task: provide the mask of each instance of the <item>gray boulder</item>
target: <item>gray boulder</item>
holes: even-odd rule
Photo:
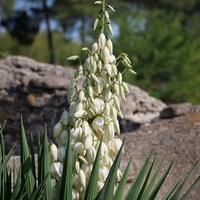
[[[52,131],[54,126],[58,121],[62,113],[63,109],[68,109],[68,105],[66,95],[75,71],[73,68],[47,64],[45,63],[41,63],[29,58],[20,56],[13,56],[0,60],[0,123],[7,119],[7,122],[4,131],[4,137],[7,149],[10,149],[16,141],[19,141],[20,125],[20,116],[22,114],[25,127],[28,135],[32,129],[33,135],[37,137],[38,130],[42,133],[45,122],[47,125],[49,136],[52,140]],[[122,132],[132,131],[140,126],[141,124],[150,123],[154,118],[159,117],[160,112],[166,105],[161,101],[149,96],[148,94],[137,87],[129,85],[130,90],[130,94],[127,94],[127,104],[122,106],[121,108],[125,118],[120,120],[120,124]]]

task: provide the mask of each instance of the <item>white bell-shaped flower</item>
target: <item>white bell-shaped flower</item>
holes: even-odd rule
[[[79,141],[82,135],[82,128],[80,127],[76,128],[75,130],[73,129],[71,129],[72,141],[77,142],[75,141]]]
[[[53,143],[51,143],[50,146],[50,157],[51,163],[52,163],[58,159],[58,151],[57,146]]]
[[[101,132],[103,130],[104,124],[104,119],[101,117],[97,116],[92,122],[92,126],[95,131],[97,132]]]
[[[51,174],[56,180],[60,180],[63,170],[63,166],[62,163],[58,162],[54,162],[54,164],[53,162],[50,168]]]
[[[91,71],[91,66],[90,57],[88,57],[85,61],[85,62],[83,66],[84,69],[90,71]]]
[[[72,199],[75,200],[79,200],[80,196],[79,192],[77,190],[73,188],[72,191]]]
[[[122,144],[121,138],[120,140],[118,137],[115,137],[113,141],[112,142],[112,149],[111,150],[116,154],[117,154]]]
[[[116,64],[116,58],[113,54],[111,55],[110,55],[109,59],[109,63]]]
[[[83,142],[76,142],[78,143],[74,143],[73,148],[73,152],[77,155],[84,155],[84,147],[82,143]]]
[[[106,179],[109,173],[109,169],[105,166],[104,165],[100,167],[99,170],[99,181],[104,182],[105,182]]]
[[[91,102],[90,105],[91,109],[97,114],[99,114],[103,111],[105,104],[104,106],[104,101],[99,98],[95,98],[94,101],[94,103]]]
[[[96,42],[94,43],[93,44],[91,49],[92,51],[92,53],[98,52],[98,43]]]

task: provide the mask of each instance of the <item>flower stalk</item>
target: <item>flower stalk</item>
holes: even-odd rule
[[[100,33],[98,38],[92,45],[91,50],[87,48],[82,48],[89,53],[83,65],[82,62],[75,73],[74,78],[71,82],[71,85],[67,95],[68,101],[70,106],[68,111],[64,111],[59,121],[55,126],[53,132],[55,138],[57,142],[58,150],[51,153],[53,162],[51,165],[52,178],[56,180],[58,186],[62,175],[63,166],[68,135],[71,134],[72,162],[72,192],[73,199],[83,199],[93,166],[101,139],[102,139],[100,164],[99,168],[98,185],[98,192],[101,190],[105,182],[114,160],[121,146],[122,142],[115,134],[120,134],[118,116],[123,117],[120,107],[120,101],[126,102],[125,91],[128,91],[128,87],[123,80],[122,74],[117,68],[119,64],[124,62],[128,67],[131,65],[130,60],[126,54],[122,53],[116,58],[113,52],[113,45],[111,40],[105,33],[105,27],[108,26],[108,30],[112,36],[112,29],[108,9],[114,12],[114,9],[104,1],[97,1],[94,3],[102,6],[94,23],[94,30],[100,25]],[[80,79],[84,80],[81,90],[77,90],[77,84]],[[119,181],[121,177],[121,171],[118,169],[116,181]],[[72,56],[68,58],[71,60],[80,58],[77,56]]]

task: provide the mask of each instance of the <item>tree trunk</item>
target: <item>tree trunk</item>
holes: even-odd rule
[[[47,26],[47,33],[48,45],[49,49],[50,61],[51,64],[55,64],[55,56],[53,43],[51,30],[50,27],[49,18],[49,14],[48,9],[46,4],[46,0],[42,0],[43,2],[43,8],[45,16],[45,18]]]

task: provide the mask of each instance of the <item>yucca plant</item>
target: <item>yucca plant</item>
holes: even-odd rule
[[[17,199],[44,199],[77,200],[81,199],[90,200],[98,199],[135,200],[155,199],[171,168],[173,162],[168,166],[159,180],[157,180],[165,159],[165,155],[157,167],[155,167],[157,156],[152,159],[153,152],[151,152],[132,184],[126,195],[124,192],[129,169],[131,164],[132,157],[123,173],[119,169],[124,143],[117,136],[120,132],[118,117],[123,117],[120,107],[120,101],[126,102],[125,92],[129,92],[129,88],[123,80],[123,73],[128,72],[135,74],[132,68],[130,59],[127,54],[122,53],[116,58],[113,53],[113,47],[111,39],[105,34],[108,30],[111,36],[113,33],[108,10],[115,11],[113,7],[109,5],[104,0],[94,2],[102,7],[101,8],[94,23],[94,29],[98,28],[100,32],[99,36],[92,46],[91,50],[88,48],[83,48],[88,54],[84,64],[80,63],[72,81],[67,97],[70,106],[68,111],[64,110],[60,120],[55,126],[53,132],[57,145],[48,142],[47,133],[47,129],[45,126],[42,144],[38,136],[38,163],[36,163],[32,136],[31,135],[29,149],[22,121],[21,119],[21,128],[20,155],[21,166],[18,172],[13,166],[13,172],[9,173],[6,167],[7,162],[14,152],[14,146],[6,156],[5,153],[2,133],[4,125],[0,129],[1,144],[0,153],[1,157],[0,164],[0,196],[2,200]],[[188,174],[184,180],[179,179],[175,184],[162,199],[178,199],[185,183],[199,162],[198,161]],[[200,179],[198,177],[191,187],[183,194],[182,199],[186,199],[188,195]],[[122,63],[125,67],[124,72],[119,72],[117,68]],[[81,89],[78,88],[77,84],[80,79],[84,81]],[[69,60],[81,59],[76,55],[69,58]]]

